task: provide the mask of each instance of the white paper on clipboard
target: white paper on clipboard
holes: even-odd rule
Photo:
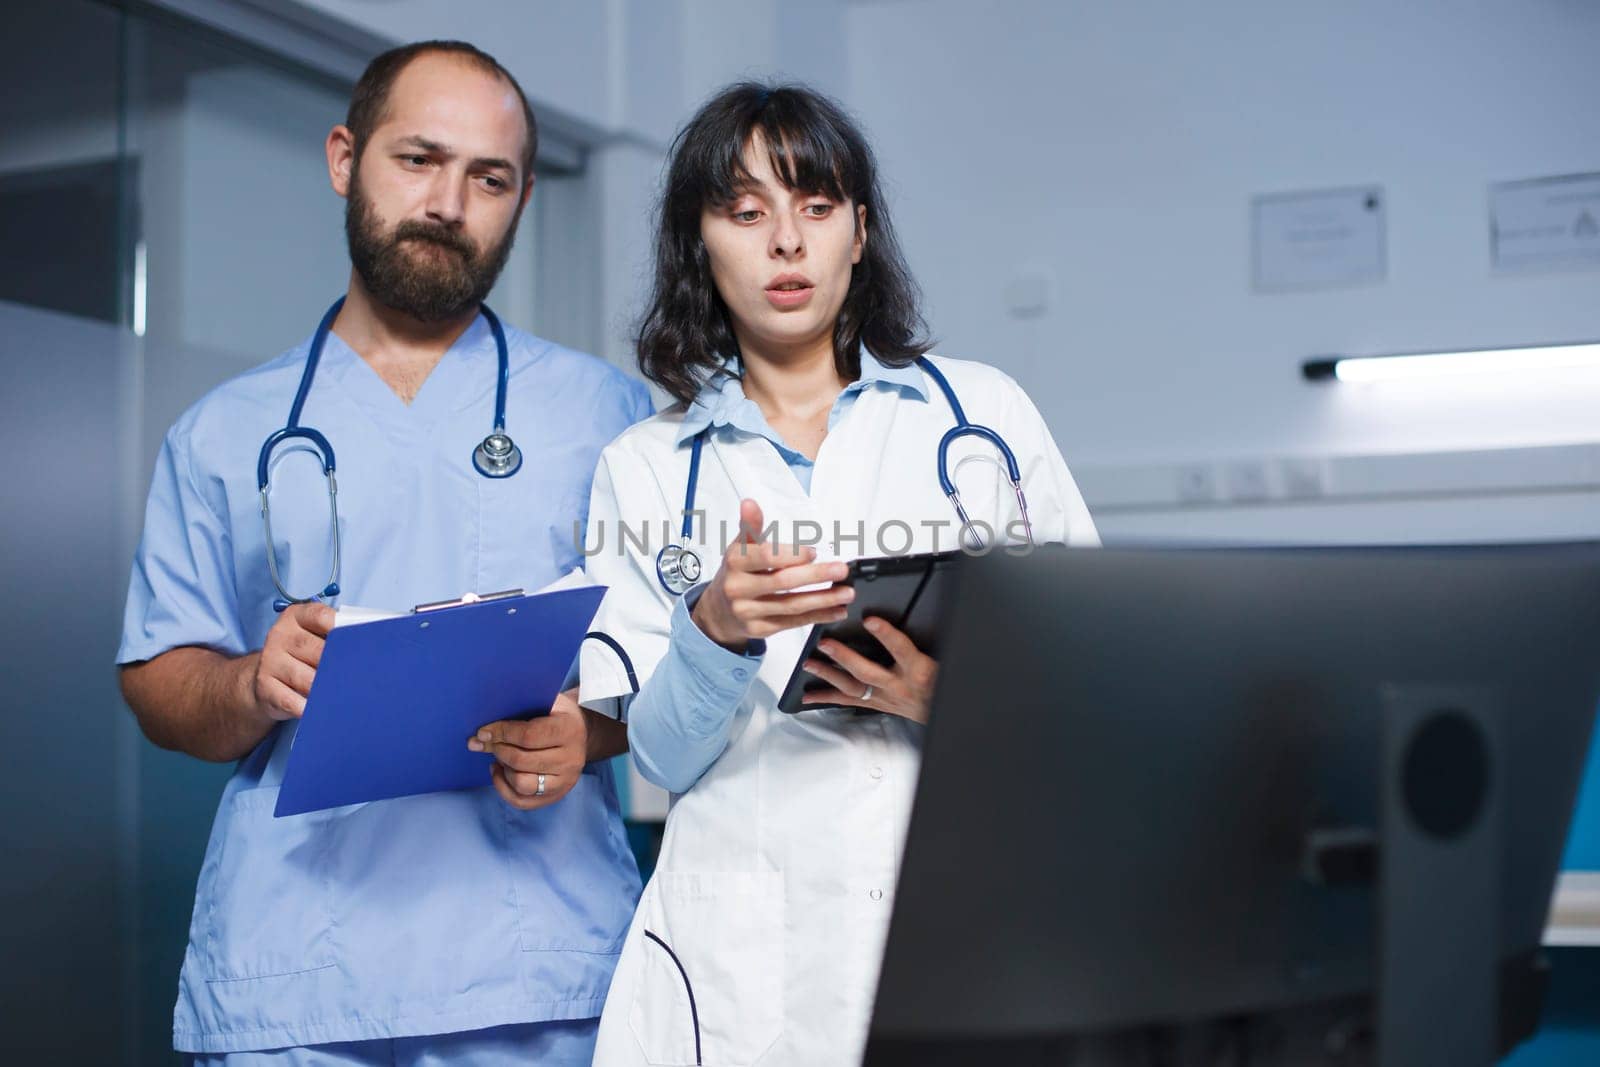
[[[398,617],[407,613],[383,609],[371,608],[354,605],[341,605],[336,611],[334,626],[346,626]],[[535,591],[534,595],[593,585],[592,581],[582,569],[574,568],[560,578]]]

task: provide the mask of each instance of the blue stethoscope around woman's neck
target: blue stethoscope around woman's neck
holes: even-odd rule
[[[286,425],[270,434],[262,444],[258,457],[257,478],[269,573],[280,598],[273,601],[274,610],[281,612],[291,604],[336,598],[340,593],[340,544],[334,450],[326,437],[315,429],[298,425],[327,338],[346,299],[341,296],[324,315],[312,339],[305,365]],[[293,438],[308,441],[318,454],[327,480],[330,512],[332,565],[327,583],[320,592],[299,598],[287,590],[282,581],[272,536],[269,497],[270,463],[277,446]],[[505,413],[509,374],[508,346],[500,320],[486,305],[479,307],[491,330],[497,349],[498,371],[493,430],[474,450],[472,461],[476,470],[486,478],[498,479],[513,476],[522,464],[522,453],[505,430]]]
[[[993,445],[1004,461],[1029,544],[1033,545],[1033,534],[1019,466],[1014,453],[996,430],[969,421],[954,390],[942,372],[927,357],[917,357],[916,364],[936,383],[952,410],[956,424],[943,435],[937,450],[937,474],[941,489],[954,507],[961,524],[962,536],[971,538],[978,549],[985,547],[981,537],[977,534],[949,472],[948,455],[951,445],[962,437],[977,437]],[[685,543],[692,537],[692,522],[702,449],[712,427],[708,426],[693,436],[679,542],[665,546],[657,555],[656,566],[659,584],[671,595],[682,596],[700,580],[705,570],[699,555]]]

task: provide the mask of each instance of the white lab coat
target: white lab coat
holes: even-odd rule
[[[771,638],[756,680],[738,711],[728,747],[696,784],[673,800],[657,870],[644,891],[603,1011],[596,1065],[833,1065],[859,1062],[865,1040],[917,771],[923,727],[897,717],[823,708],[785,716],[775,706],[800,655],[807,631],[791,630]],[[723,555],[723,524],[734,537],[741,497],[755,498],[783,538],[812,539],[821,528],[820,559],[957,548],[954,512],[937,481],[937,445],[955,419],[935,383],[926,380],[926,401],[893,389],[867,389],[820,446],[808,496],[769,441],[726,428],[712,430],[700,466],[694,544],[711,578]],[[589,573],[610,588],[594,626],[623,645],[643,685],[666,650],[674,600],[656,580],[655,553],[679,532],[690,448],[676,442],[681,408],[636,425],[605,449],[594,483],[589,515]],[[972,422],[998,430],[1020,461],[1036,542],[1099,543],[1087,508],[1037,409],[1013,380],[987,365],[936,358]],[[1003,534],[1017,516],[1016,500],[993,446],[968,437],[952,445],[949,465],[970,515]],[[581,700],[597,710],[632,691],[619,657],[598,641],[589,641],[581,661]],[[617,537],[618,522],[652,526],[647,547]]]

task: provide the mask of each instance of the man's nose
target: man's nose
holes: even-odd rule
[[[464,220],[467,189],[466,175],[456,173],[450,168],[446,167],[439,170],[430,186],[425,209],[430,220],[452,227],[461,225]]]

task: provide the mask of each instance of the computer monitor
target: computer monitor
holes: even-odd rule
[[[873,1018],[866,1063],[1399,1063],[1418,1049],[1485,1048],[1483,1063],[1534,1029],[1539,999],[1538,950],[1600,690],[1600,544],[1457,549],[1053,550],[972,560],[958,576],[941,640],[943,656]]]

